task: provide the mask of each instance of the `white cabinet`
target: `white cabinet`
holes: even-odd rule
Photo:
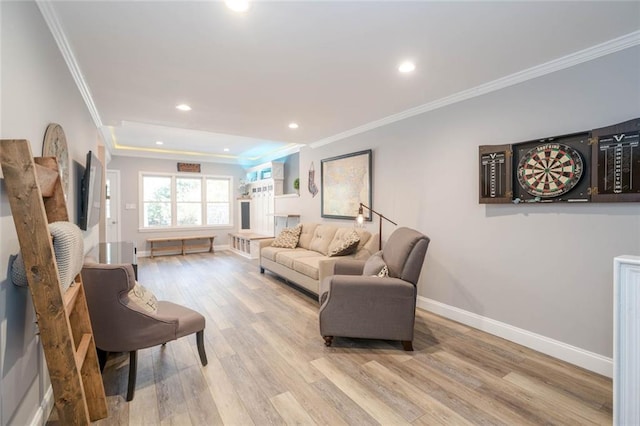
[[[251,231],[255,233],[270,236],[274,236],[274,212],[275,196],[283,194],[284,164],[279,162],[269,162],[247,170],[247,179],[250,185],[251,209]]]

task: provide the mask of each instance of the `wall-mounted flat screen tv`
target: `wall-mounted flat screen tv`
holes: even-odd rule
[[[100,216],[100,212],[102,205],[102,189],[103,185],[102,172],[103,168],[101,162],[93,152],[89,151],[87,155],[85,170],[81,181],[80,201],[80,210],[79,214],[78,225],[81,229],[86,230],[91,228],[99,223]]]

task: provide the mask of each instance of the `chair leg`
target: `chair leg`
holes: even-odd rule
[[[204,345],[204,330],[199,330],[196,334],[197,345],[198,351],[202,365],[206,366],[208,362],[207,359],[205,350]]]
[[[401,341],[403,348],[406,351],[413,351],[412,341]]]
[[[323,336],[323,338],[325,341],[325,346],[330,347],[332,343],[333,337],[334,336]]]
[[[137,351],[132,351],[128,354],[130,354],[129,370],[129,375],[127,395],[126,399],[128,402],[132,400],[134,396],[135,390],[136,379],[137,371]]]

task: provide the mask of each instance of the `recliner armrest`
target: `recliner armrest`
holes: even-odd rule
[[[364,268],[365,262],[364,260],[348,259],[340,259],[336,261],[334,266],[333,275],[362,275]]]
[[[342,275],[361,275],[364,265],[364,261],[356,260],[352,258],[345,259],[347,258],[332,257],[320,261],[318,267],[318,280],[320,284],[326,277],[339,274]]]
[[[321,303],[320,311],[323,311],[333,298],[340,301],[340,305],[362,305],[362,302],[368,299],[392,299],[409,298],[414,299],[416,290],[415,286],[411,283],[398,278],[384,277],[376,277],[357,275],[335,275],[325,278],[320,284],[319,295]]]

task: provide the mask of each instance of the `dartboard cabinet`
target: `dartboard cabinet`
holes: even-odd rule
[[[640,201],[640,118],[607,127],[573,134],[504,145],[484,145],[479,147],[479,201],[484,204],[511,203],[604,202]]]

